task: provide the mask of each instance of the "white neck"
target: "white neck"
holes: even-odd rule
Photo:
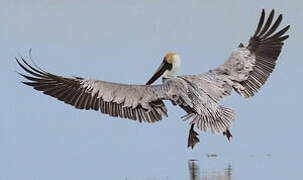
[[[179,56],[180,55],[174,55],[174,59],[172,65],[172,69],[170,70],[166,70],[163,75],[164,78],[169,78],[174,77],[177,73],[181,65],[181,60]]]

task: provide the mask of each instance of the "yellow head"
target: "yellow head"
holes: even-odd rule
[[[170,64],[171,64],[171,68],[167,69],[162,76],[167,78],[175,76],[180,67],[181,63],[181,61],[180,57],[177,53],[171,52],[169,54],[168,52],[164,58],[164,62],[165,61]]]
[[[168,63],[173,64],[174,60],[176,57],[177,56],[179,55],[174,52],[169,52],[171,53],[167,53],[164,58],[164,61],[165,59]]]

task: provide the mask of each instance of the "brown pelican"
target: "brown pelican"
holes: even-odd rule
[[[188,147],[193,147],[199,140],[197,136],[199,134],[194,131],[194,126],[200,130],[205,131],[209,130],[213,133],[221,133],[227,136],[228,141],[232,136],[229,130],[235,118],[235,112],[233,109],[220,105],[219,102],[223,97],[231,94],[232,90],[234,90],[243,97],[248,98],[253,96],[267,80],[270,74],[274,69],[284,41],[290,36],[284,35],[290,26],[287,26],[281,30],[275,33],[282,20],[281,14],[272,25],[274,14],[274,10],[272,10],[264,25],[265,11],[263,10],[256,30],[246,46],[241,43],[231,54],[229,58],[221,65],[214,69],[202,74],[194,75],[175,76],[180,66],[181,61],[179,55],[175,53],[168,53],[164,58],[161,65],[156,72],[145,85],[128,85],[78,77],[69,78],[56,75],[47,72],[41,69],[36,66],[32,66],[21,57],[22,61],[16,59],[18,64],[32,76],[20,74],[31,82],[22,82],[30,86],[39,91],[56,98],[79,109],[91,109],[100,111],[111,116],[136,120],[140,122],[156,122],[161,120],[163,116],[167,116],[167,110],[163,100],[170,100],[174,105],[178,105],[188,113],[183,118],[184,120],[191,119],[190,123],[191,127],[189,132]],[[163,74],[163,83],[158,85],[150,85],[157,79]]]

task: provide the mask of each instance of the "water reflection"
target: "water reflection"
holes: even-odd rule
[[[199,167],[197,163],[197,160],[189,160],[188,165],[189,165],[190,179],[193,180],[198,180],[199,178]]]
[[[232,168],[231,164],[228,164],[226,168],[222,169],[204,169],[200,170],[198,163],[200,161],[196,160],[189,160],[188,165],[189,166],[190,178],[192,180],[232,180]],[[201,177],[200,179],[200,175],[201,173]]]

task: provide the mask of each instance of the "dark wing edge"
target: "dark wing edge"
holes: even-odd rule
[[[95,90],[87,86],[83,86],[83,84],[86,80],[80,77],[71,78],[67,78],[55,75],[47,72],[35,66],[35,68],[28,63],[21,57],[23,64],[21,62],[17,57],[16,60],[19,66],[25,71],[32,76],[29,76],[24,74],[18,73],[19,74],[31,82],[21,82],[29,86],[31,86],[35,89],[66,103],[71,105],[78,109],[84,109],[88,110],[92,109],[108,115],[113,117],[117,117],[135,120],[137,120],[140,122],[147,122],[151,123],[156,122],[162,120],[162,116],[167,116],[167,110],[165,105],[161,99],[148,102],[151,108],[149,109],[144,108],[139,104],[135,107],[129,106],[125,106],[124,102],[128,100],[126,99],[121,102],[107,101],[103,99],[98,90],[94,93]]]
[[[277,32],[276,31],[280,24],[282,20],[282,15],[281,13],[272,25],[274,17],[275,12],[273,9],[270,13],[265,23],[265,10],[263,9],[254,35],[250,37],[249,42],[247,46],[245,46],[241,43],[232,53],[230,57],[221,65],[215,69],[208,72],[204,77],[207,75],[214,77],[220,81],[223,81],[235,90],[237,93],[246,98],[252,97],[265,83],[276,66],[276,62],[280,54],[285,40],[290,36],[284,34],[289,30],[290,26],[289,25]]]
[[[275,68],[277,59],[280,54],[283,45],[285,40],[290,36],[288,35],[283,35],[290,29],[290,24],[281,30],[274,34],[274,33],[280,24],[282,20],[282,14],[280,14],[274,24],[271,26],[275,11],[272,10],[264,26],[263,25],[265,12],[263,8],[259,23],[254,35],[250,39],[247,48],[251,53],[251,54],[255,55],[255,61],[253,69],[246,80],[239,83],[245,88],[243,89],[239,89],[235,88],[236,91],[241,95],[247,98],[252,96],[259,90],[261,86],[265,84],[266,81]]]

